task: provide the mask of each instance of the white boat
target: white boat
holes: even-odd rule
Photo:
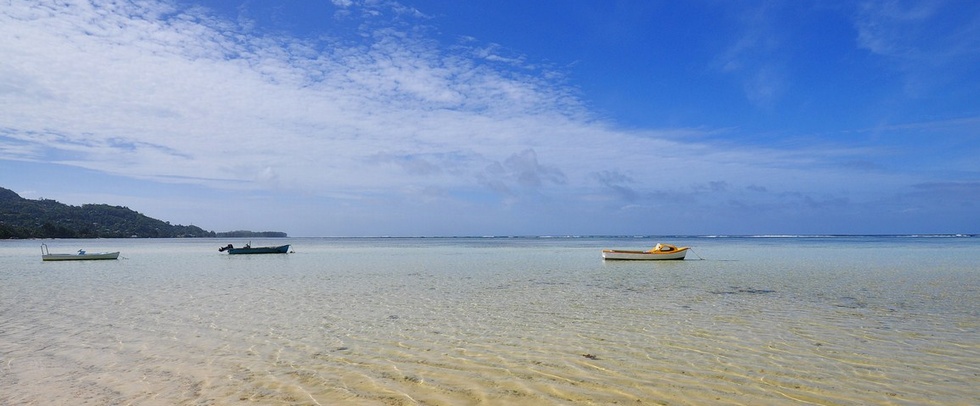
[[[662,244],[658,243],[654,248],[646,251],[605,249],[602,252],[603,259],[608,260],[683,260],[687,253],[690,247],[679,247],[669,244]]]
[[[119,252],[109,252],[87,253],[85,250],[81,249],[75,254],[51,254],[48,250],[47,244],[42,244],[42,261],[66,261],[89,260],[113,260],[118,259]]]

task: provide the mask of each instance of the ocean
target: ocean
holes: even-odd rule
[[[252,246],[291,244],[292,254],[233,256],[217,252],[219,246],[249,242],[239,239],[0,240],[0,405],[478,405],[716,405],[980,405],[980,238],[967,236],[863,236],[645,237],[327,238],[253,239]],[[694,248],[685,261],[602,261],[602,248],[645,249],[659,242]],[[55,253],[121,251],[119,261],[41,262],[40,243]]]

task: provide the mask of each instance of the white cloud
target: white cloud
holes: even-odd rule
[[[449,154],[461,151],[481,161],[471,163],[471,178],[490,160],[500,160],[556,135],[552,126],[577,126],[567,116],[580,110],[563,92],[531,77],[499,73],[477,61],[442,53],[428,44],[382,34],[369,48],[312,43],[286,37],[253,37],[236,31],[228,23],[186,10],[106,7],[56,7],[43,4],[5,10],[3,29],[12,40],[2,45],[3,54],[12,56],[3,66],[5,77],[23,79],[6,85],[3,100],[8,112],[8,137],[48,149],[44,156],[16,156],[22,159],[41,159],[53,152],[71,164],[128,176],[202,181],[267,179],[271,167],[287,187],[347,187],[408,180],[406,174],[371,165],[370,156],[401,151]]]

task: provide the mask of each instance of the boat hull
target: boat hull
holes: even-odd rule
[[[290,245],[285,245],[278,246],[260,247],[236,248],[226,249],[230,255],[251,254],[267,254],[288,253]]]
[[[42,261],[69,261],[92,260],[117,260],[120,252],[104,252],[102,253],[69,254],[42,254]]]
[[[681,248],[675,251],[667,252],[635,251],[621,250],[603,250],[602,253],[603,259],[608,260],[682,260],[685,258],[688,248]]]

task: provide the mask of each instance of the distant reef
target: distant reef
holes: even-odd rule
[[[32,200],[23,198],[13,191],[0,187],[0,239],[57,238],[182,238],[205,237],[287,237],[286,233],[237,231],[217,233],[192,225],[173,225],[168,222],[148,217],[126,207],[101,204],[85,204],[81,206],[72,206],[48,199]]]

